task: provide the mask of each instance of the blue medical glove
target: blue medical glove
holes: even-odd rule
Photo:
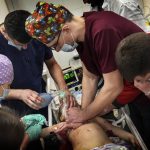
[[[41,105],[42,109],[43,108],[49,105],[50,103],[53,99],[54,98],[52,94],[46,93],[40,93],[39,95],[43,100],[42,104]]]

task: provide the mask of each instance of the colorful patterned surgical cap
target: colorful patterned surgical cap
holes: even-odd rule
[[[5,56],[1,54],[0,55],[0,85],[8,83],[11,84],[14,78],[14,73],[12,64],[10,60]]]
[[[58,5],[57,6],[51,3],[49,4],[45,2],[38,2],[36,6],[36,8],[32,14],[27,18],[25,25],[26,30],[29,35],[37,39],[43,43],[47,44],[51,42],[55,38],[57,34],[61,31],[62,27],[67,19],[67,18],[70,13],[64,6]]]

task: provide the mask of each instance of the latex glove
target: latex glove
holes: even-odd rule
[[[29,89],[24,89],[26,90],[21,90],[17,91],[19,92],[19,99],[20,99],[30,107],[37,110],[43,107],[41,105],[43,101],[42,99],[37,92],[34,91]]]
[[[21,119],[25,126],[25,131],[29,136],[30,141],[32,141],[38,138],[40,134],[42,129],[42,124],[43,126],[46,122],[46,118],[42,115],[38,114],[34,114],[30,115],[27,115],[23,117],[21,118],[23,119]]]

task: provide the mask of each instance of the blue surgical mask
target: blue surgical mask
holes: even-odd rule
[[[8,44],[18,49],[19,50],[23,49],[21,48],[23,47],[19,45],[15,45],[12,41],[8,40]]]
[[[71,32],[71,36],[73,40],[73,44],[69,44],[65,43],[65,39],[64,42],[64,44],[62,48],[60,49],[65,52],[70,52],[74,51],[77,47],[78,45],[74,40],[72,33]],[[64,40],[64,37],[63,38]]]
[[[68,44],[64,44],[62,48],[61,49],[62,51],[67,52],[71,52],[75,50],[77,48],[78,44],[75,42],[74,41],[73,45]]]

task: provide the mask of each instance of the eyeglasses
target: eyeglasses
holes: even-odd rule
[[[58,35],[57,42],[52,46],[51,47],[52,49],[56,49],[56,48],[58,44],[61,32],[60,31]]]

